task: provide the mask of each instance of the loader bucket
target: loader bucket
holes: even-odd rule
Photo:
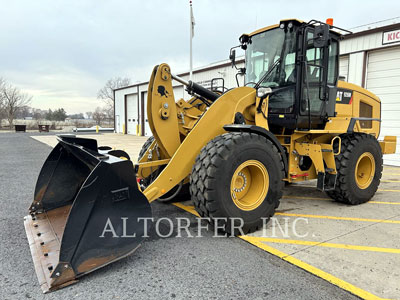
[[[151,207],[145,196],[139,191],[133,166],[131,161],[121,159],[98,149],[96,140],[79,138],[72,136],[58,136],[59,142],[49,155],[41,170],[35,189],[34,200],[29,210],[30,214],[23,219],[37,276],[43,292],[55,290],[73,283],[81,276],[126,256],[135,251],[143,239],[147,223],[142,218],[151,218]]]

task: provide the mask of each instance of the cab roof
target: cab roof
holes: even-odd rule
[[[250,36],[253,36],[259,33],[270,30],[271,29],[278,28],[279,26],[279,24],[274,24],[276,25],[272,25],[265,27],[261,28],[252,32],[246,35]],[[280,20],[280,24],[282,22],[293,21],[301,24],[306,22],[296,19],[282,19],[284,20]]]
[[[307,23],[307,22],[297,19],[293,18],[291,19],[284,19],[280,20],[279,24],[272,25],[265,27],[259,29],[252,32],[248,34],[242,34],[250,37],[263,32],[276,28],[278,28],[280,23],[285,22],[289,22],[291,21],[298,24],[299,25]],[[334,30],[332,29],[338,29],[343,30],[349,32],[349,31],[339,28],[335,26],[331,26],[330,31],[331,32],[340,35],[342,35],[342,33]],[[317,23],[324,23],[322,22],[314,20],[313,20],[309,22],[315,21]],[[313,25],[314,25],[314,23],[310,24]]]

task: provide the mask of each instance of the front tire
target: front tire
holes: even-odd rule
[[[380,183],[383,167],[383,162],[381,149],[379,144],[375,137],[369,134],[355,133],[351,134],[342,135],[341,150],[340,154],[336,156],[336,168],[338,172],[335,190],[326,192],[328,196],[335,200],[346,204],[355,205],[364,203],[370,200],[376,192]]]
[[[281,155],[271,141],[260,135],[248,133],[235,132],[221,135],[210,141],[201,151],[197,158],[190,177],[190,192],[196,210],[202,217],[209,218],[210,222],[227,233],[236,235],[254,232],[263,226],[263,218],[268,219],[273,216],[281,198],[284,186],[284,166]],[[242,232],[233,226],[239,221],[234,218],[239,218],[243,220]]]

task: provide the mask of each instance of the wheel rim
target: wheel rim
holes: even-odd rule
[[[371,183],[374,177],[375,171],[375,160],[372,154],[368,152],[364,152],[359,158],[356,164],[355,173],[355,179],[357,186],[361,189],[366,189]]]
[[[240,165],[235,171],[232,177],[230,189],[232,199],[235,205],[242,210],[248,211],[253,210],[260,206],[267,194],[269,186],[269,175],[265,166],[260,162],[256,160],[248,160]]]

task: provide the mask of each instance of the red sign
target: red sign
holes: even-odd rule
[[[400,29],[398,30],[397,30],[386,32],[383,33],[382,44],[399,43],[400,43]]]

